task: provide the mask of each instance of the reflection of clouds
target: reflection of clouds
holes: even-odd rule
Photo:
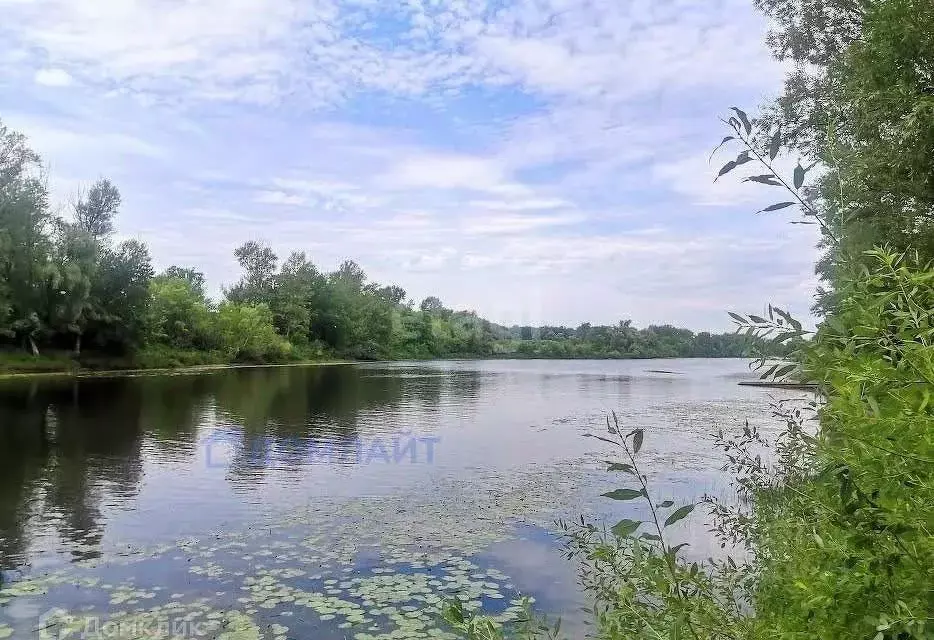
[[[4,607],[4,616],[12,620],[41,620],[42,611],[39,605],[29,599],[15,598]]]
[[[588,607],[588,600],[577,582],[577,565],[562,554],[560,541],[544,529],[529,526],[519,528],[520,538],[494,544],[487,555],[491,559],[491,563],[511,577],[518,591],[523,594],[534,596],[536,609],[548,615],[561,617],[565,637],[583,637],[585,629],[581,609]]]

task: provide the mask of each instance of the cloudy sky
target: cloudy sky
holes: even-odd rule
[[[29,136],[49,167],[55,199],[63,204],[100,175],[116,181],[124,196],[119,235],[146,240],[157,266],[192,265],[204,271],[214,292],[239,278],[231,251],[246,239],[265,241],[283,256],[300,249],[327,270],[344,258],[357,259],[374,281],[401,283],[415,299],[437,293],[448,307],[472,309],[500,323],[571,324],[631,319],[638,325],[669,322],[697,329],[727,329],[726,309],[757,312],[770,301],[805,315],[813,288],[814,232],[779,215],[753,215],[775,195],[731,179],[714,184],[706,155],[724,134],[717,119],[736,103],[752,110],[780,88],[782,71],[762,45],[767,25],[745,0],[0,0],[0,119]]]

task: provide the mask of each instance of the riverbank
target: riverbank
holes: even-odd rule
[[[456,354],[427,358],[402,357],[388,360],[364,360],[317,355],[313,357],[301,357],[285,362],[230,362],[220,354],[210,352],[160,351],[156,353],[142,353],[133,358],[108,357],[95,354],[86,355],[78,359],[67,353],[56,353],[33,356],[29,354],[12,352],[0,352],[0,379],[39,377],[102,377],[113,376],[200,373],[218,370],[275,367],[295,367],[319,365],[351,364],[365,362],[372,364],[410,361],[417,362],[429,362],[439,360],[457,360],[461,361],[492,360],[544,361],[553,360],[643,360],[669,359],[643,356],[594,356],[536,357],[523,354],[503,354],[474,355]],[[666,371],[652,371],[658,373],[678,373]],[[709,359],[699,357],[687,359]]]
[[[89,378],[121,376],[162,375],[193,375],[215,371],[242,369],[265,368],[291,368],[298,367],[348,365],[357,363],[353,361],[330,360],[326,361],[314,360],[275,364],[228,364],[210,365],[170,368],[96,370],[90,369],[78,369],[66,371],[36,372],[8,372],[0,371],[0,380],[27,378],[54,378],[58,377]]]
[[[297,359],[287,362],[252,363],[248,362],[231,362],[200,352],[177,352],[174,358],[140,359],[111,358],[96,356],[79,359],[63,354],[55,354],[35,356],[15,353],[0,353],[0,380],[19,378],[80,377],[95,377],[172,374],[195,374],[219,370],[276,367],[296,367],[320,365],[352,364],[352,360],[323,357]]]

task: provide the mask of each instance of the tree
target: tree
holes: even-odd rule
[[[162,275],[167,278],[185,280],[190,286],[191,290],[203,300],[205,297],[205,278],[203,273],[191,268],[178,267],[173,265],[164,271]]]
[[[443,304],[439,298],[434,296],[428,296],[420,303],[420,309],[424,312],[431,314],[436,314],[441,312],[444,308]]]
[[[763,116],[758,128],[774,132],[762,137],[764,146],[772,146],[770,139],[787,143],[809,163],[817,163],[827,168],[805,192],[813,207],[822,209],[827,224],[822,245],[826,251],[816,268],[824,284],[815,309],[823,313],[835,307],[835,282],[849,276],[840,270],[851,263],[842,254],[859,255],[881,241],[896,250],[917,250],[922,261],[934,257],[934,160],[930,151],[934,142],[934,81],[930,70],[934,65],[934,6],[927,0],[803,0],[757,0],[757,5],[776,22],[769,41],[777,58],[795,63],[797,69],[788,76],[784,93]]]
[[[113,221],[117,214],[122,201],[119,190],[107,179],[99,179],[91,188],[85,198],[80,196],[74,207],[75,225],[97,239],[103,239],[113,233],[114,229]]]
[[[150,285],[151,299],[147,328],[147,343],[164,343],[174,348],[210,350],[218,347],[213,328],[212,310],[207,305],[197,284],[185,277],[169,276],[168,272],[153,279]]]
[[[52,217],[48,209],[48,193],[38,154],[29,148],[23,135],[9,130],[0,120],[0,284],[0,333],[23,341],[34,353],[38,353],[36,341],[43,329],[42,318],[45,289],[42,284],[48,274],[51,245],[47,234]]]
[[[260,244],[254,241],[249,241],[235,250],[235,254],[241,267],[245,272],[241,281],[230,290],[226,292],[228,299],[243,302],[262,302],[267,299],[273,287],[278,258],[271,248]]]
[[[222,347],[230,358],[237,361],[261,362],[278,359],[286,356],[292,347],[278,335],[274,327],[272,313],[266,304],[242,304],[225,302],[219,308],[217,321]]]
[[[344,260],[337,271],[332,274],[332,279],[339,283],[342,283],[354,290],[358,291],[362,289],[366,280],[366,275],[363,269],[353,260]]]
[[[150,281],[153,275],[150,256],[147,247],[141,241],[131,240],[123,243],[114,249],[108,248],[102,251],[99,276],[94,285],[92,294],[96,299],[98,307],[95,321],[90,328],[94,328],[96,341],[99,348],[112,349],[122,352],[129,352],[141,344],[148,322],[148,310],[150,299]]]
[[[406,297],[406,291],[402,287],[394,285],[381,287],[375,285],[371,293],[386,303],[394,306],[403,304]]]
[[[92,297],[94,283],[99,277],[101,246],[93,235],[77,225],[61,222],[58,226],[52,262],[54,266],[49,269],[46,281],[47,289],[47,323],[50,331],[73,336],[73,348],[76,355],[80,355],[82,338],[89,321],[94,317],[96,301]]]

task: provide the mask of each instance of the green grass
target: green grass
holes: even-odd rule
[[[36,356],[23,352],[12,352],[0,351],[0,375],[8,374],[23,373],[41,374],[46,373],[70,373],[78,370],[81,365],[68,355],[54,354]]]

